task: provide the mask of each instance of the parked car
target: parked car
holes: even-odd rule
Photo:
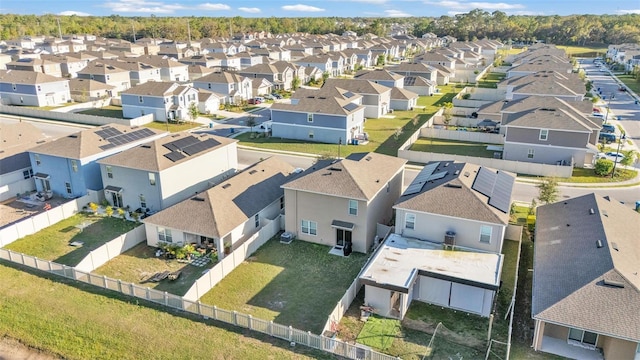
[[[611,158],[612,158],[613,161],[618,162],[624,159],[624,155],[618,152],[607,152],[606,155]]]
[[[271,94],[266,94],[265,96],[264,94],[264,99],[271,100],[275,99],[274,98]]]
[[[614,134],[615,132],[615,128],[613,125],[609,124],[603,124],[602,127],[601,132],[606,133]]]
[[[272,96],[276,99],[282,99],[282,96],[280,94],[276,93],[272,93],[271,96]]]
[[[258,99],[256,98],[252,98],[248,100],[248,103],[251,104],[259,104],[262,102]]]
[[[616,141],[616,137],[614,134],[608,133],[600,133],[599,137],[599,141],[600,141],[606,144],[611,143]]]
[[[260,102],[261,103],[265,101],[265,98],[263,97],[255,97],[255,100]]]

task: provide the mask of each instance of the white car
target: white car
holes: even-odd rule
[[[622,153],[616,152],[607,152],[606,155],[611,158],[612,158],[613,161],[618,162],[624,158],[624,156]]]

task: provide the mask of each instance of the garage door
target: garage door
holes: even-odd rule
[[[484,298],[484,289],[456,283],[453,283],[451,287],[450,307],[454,308],[479,314],[482,313]]]
[[[451,286],[451,282],[443,280],[421,276],[420,277],[420,284],[419,288],[420,296],[420,300],[426,302],[443,306],[448,307],[449,305],[449,297]]]

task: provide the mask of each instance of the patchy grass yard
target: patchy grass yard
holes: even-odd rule
[[[308,330],[319,335],[329,314],[357,275],[366,261],[366,254],[353,253],[347,258],[330,255],[328,247],[300,241],[287,245],[279,243],[275,238],[265,244],[250,258],[238,267],[199,300],[204,303],[226,309],[239,311],[266,320],[272,320],[278,324],[289,325],[302,330]]]
[[[360,332],[356,340],[358,343],[366,345],[378,350],[383,351],[390,347],[400,331],[401,324],[399,320],[380,317],[375,315],[370,316]]]
[[[394,118],[367,119],[365,123],[365,131],[369,136],[369,143],[365,145],[342,145],[340,149],[340,156],[345,157],[354,152],[376,152],[396,156],[398,148],[423,124],[439,109],[447,102],[451,102],[453,98],[461,89],[451,85],[438,87],[442,90],[442,95],[432,96],[423,96],[419,97],[417,104],[426,108],[412,111],[395,111],[391,114]],[[338,157],[338,145],[308,142],[276,138],[259,138],[251,139],[250,134],[246,133],[236,137],[241,145],[252,146],[269,149],[290,151],[315,154],[331,157]],[[397,129],[401,129],[400,135],[396,138],[395,134]],[[414,126],[412,119],[417,118],[417,122]]]
[[[637,94],[640,95],[640,81],[637,81],[634,75],[621,74],[615,76],[621,81],[630,89]]]
[[[410,150],[424,152],[441,153],[455,155],[472,156],[490,158],[494,158],[494,151],[490,151],[486,149],[490,144],[486,144],[442,139],[428,138],[420,138],[411,146]]]
[[[625,181],[633,179],[638,175],[636,170],[626,169],[616,166],[616,175],[612,179],[611,175],[605,176],[596,175],[594,169],[582,168],[574,168],[572,174],[572,178],[558,178],[558,182],[569,183],[613,183]],[[518,177],[539,179],[543,179],[543,177],[524,174],[518,174]]]
[[[145,127],[163,131],[175,132],[179,132],[195,128],[201,126],[201,124],[192,122],[172,123],[158,122],[154,121],[143,125]]]
[[[101,108],[95,108],[84,110],[77,112],[80,114],[99,116],[105,117],[118,118],[123,118],[122,107],[118,106],[109,105]]]
[[[185,294],[197,279],[203,275],[203,273],[215,265],[210,261],[206,267],[199,267],[180,262],[174,259],[170,260],[155,257],[156,248],[148,246],[143,242],[108,262],[104,265],[94,271],[94,273],[136,284],[156,289],[162,291],[181,296]],[[166,279],[159,282],[142,282],[155,273],[165,271],[173,272],[181,271],[180,277],[173,281]]]
[[[594,57],[601,56],[607,52],[607,48],[600,46],[575,46],[571,45],[565,46],[558,45],[557,48],[564,49],[567,55],[571,56],[582,57]]]
[[[501,81],[506,77],[506,73],[504,73],[490,72],[477,83],[477,86],[483,88],[497,88],[497,84]]]
[[[30,347],[61,358],[73,360],[90,359],[108,359],[133,360],[150,358],[171,360],[194,359],[334,359],[333,356],[301,346],[290,347],[288,342],[257,333],[244,330],[183,313],[168,312],[160,306],[85,284],[16,266],[0,260],[0,276],[2,283],[0,290],[0,336],[15,339]]]
[[[70,266],[75,266],[92,250],[140,225],[140,224],[111,217],[103,217],[90,214],[80,213],[42,230],[37,233],[24,237],[6,246],[5,248],[37,257],[43,259]],[[77,226],[84,223],[91,224],[81,231]],[[83,242],[82,246],[71,246],[71,242]]]

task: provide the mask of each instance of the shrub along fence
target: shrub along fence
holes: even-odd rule
[[[181,310],[202,316],[206,319],[212,319],[265,334],[297,344],[304,345],[316,349],[352,359],[392,360],[399,358],[377,352],[363,345],[346,343],[336,338],[313,334],[311,332],[299,330],[295,328],[256,318],[240,312],[222,309],[175,295],[100,275],[93,274],[75,268],[4,249],[0,249],[0,259],[8,261],[106,289],[119,292],[126,295],[142,299],[174,309]]]

